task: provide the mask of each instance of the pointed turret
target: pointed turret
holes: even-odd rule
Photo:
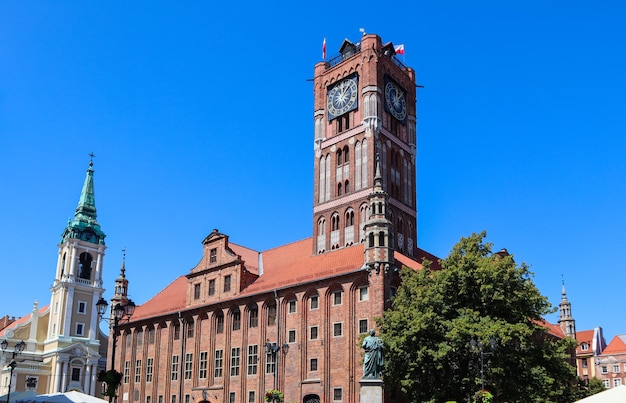
[[[393,251],[393,237],[392,230],[393,224],[388,217],[388,203],[389,195],[383,188],[383,182],[380,167],[380,161],[377,155],[373,190],[368,196],[370,212],[370,216],[364,226],[365,238],[365,265],[368,271],[376,270],[377,275],[383,268],[386,272],[394,262]]]
[[[93,176],[94,172],[93,167],[93,160],[91,160],[89,165],[77,208],[73,220],[69,222],[65,230],[62,235],[62,243],[69,239],[78,239],[92,243],[104,245],[104,241],[105,235],[97,221],[97,216],[95,202],[94,181]]]
[[[559,305],[559,318],[558,322],[561,328],[565,335],[571,338],[575,339],[576,337],[575,321],[572,316],[571,311],[571,304],[567,297],[564,283],[563,279],[562,286],[562,297],[561,301]]]
[[[118,303],[122,306],[126,305],[128,301],[128,280],[125,275],[125,260],[126,250],[122,249],[123,257],[119,275],[115,281],[114,295],[111,299],[111,307],[114,308]]]

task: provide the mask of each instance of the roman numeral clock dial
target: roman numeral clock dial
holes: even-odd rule
[[[406,105],[406,92],[399,86],[395,82],[388,80],[385,86],[385,106],[388,112],[392,114],[396,119],[404,123],[406,119],[407,112]]]
[[[351,110],[356,109],[357,103],[358,86],[356,77],[345,79],[328,89],[327,102],[328,118],[331,120],[346,113]]]

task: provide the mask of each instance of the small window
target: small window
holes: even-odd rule
[[[224,329],[224,317],[223,315],[219,315],[216,319],[216,332],[219,333],[223,333]]]
[[[333,294],[333,305],[341,305],[342,303],[342,292],[340,291],[335,291]]]
[[[217,261],[217,248],[214,248],[210,250],[210,263],[216,263]]]
[[[581,364],[582,368],[587,368],[588,366],[587,358],[583,358],[581,361]]]
[[[151,396],[146,396],[146,398],[145,402],[147,403],[151,403]]]
[[[194,287],[194,299],[196,300],[200,298],[201,286],[200,284],[195,284]]]
[[[191,379],[192,377],[193,357],[193,353],[186,353],[185,356],[184,379],[187,380]]]
[[[610,386],[610,381],[607,379],[605,379],[602,381],[605,388],[608,389]]]
[[[71,380],[73,381],[80,382],[81,370],[80,368],[72,368]]]
[[[190,403],[190,396],[189,394],[185,394],[184,401],[186,403]]]
[[[334,323],[333,326],[333,336],[336,337],[342,336],[342,323]]]
[[[363,286],[365,287],[359,287],[359,301],[365,301],[369,300],[369,290],[367,286]]]
[[[231,275],[226,275],[224,278],[224,292],[230,292],[231,288]]]
[[[180,326],[178,325],[174,325],[173,330],[173,339],[175,340],[179,340],[180,338]]]
[[[155,329],[153,328],[148,331],[148,343],[150,344],[154,344],[155,338]]]
[[[76,335],[79,336],[84,336],[84,323],[76,323]]]
[[[581,345],[581,351],[587,351],[589,348],[589,344],[585,342],[584,341]]]
[[[250,403],[254,403],[255,401],[255,391],[249,391],[248,394],[248,402]]]
[[[614,365],[613,366],[613,372],[616,373],[620,373],[620,365],[618,364]]]
[[[608,366],[601,366],[601,373],[603,374],[607,374],[608,372]]]
[[[288,341],[289,343],[293,343],[296,342],[296,330],[293,329],[288,331]]]
[[[78,302],[78,306],[77,313],[80,314],[86,314],[86,302],[82,301],[80,301]]]
[[[310,371],[317,371],[318,369],[318,360],[317,358],[313,358],[311,359],[310,360]]]
[[[342,401],[343,397],[342,392],[342,388],[334,388],[333,391],[333,401]]]
[[[620,378],[616,378],[614,379],[613,380],[613,387],[618,387],[622,385],[622,379]]]
[[[130,361],[126,361],[125,360],[124,365],[123,381],[126,385],[127,384],[130,382]]]
[[[209,279],[208,295],[211,296],[215,295],[215,279],[211,279],[210,281]]]
[[[290,300],[289,303],[289,313],[296,313],[296,300]]]
[[[236,403],[236,393],[234,392],[230,392],[229,395],[229,403]]]
[[[240,330],[241,324],[241,315],[239,311],[235,312],[233,312],[232,317],[232,329],[233,331]]]
[[[193,338],[194,336],[195,323],[193,319],[190,319],[188,323],[187,324],[187,338]]]
[[[136,338],[137,346],[142,346],[143,344],[143,330],[138,330],[136,334]]]
[[[267,324],[270,325],[275,325],[276,323],[277,307],[274,305],[270,305],[272,306],[268,306],[268,319]]]
[[[176,395],[171,395],[171,403],[176,403]]]
[[[258,345],[254,344],[256,345],[249,345],[248,347],[247,370],[247,375],[255,375],[257,374],[258,352]]]
[[[318,296],[311,296],[310,299],[310,308],[311,310],[315,310],[318,309],[319,305],[319,303]]]
[[[310,340],[316,340],[318,337],[318,327],[316,326],[312,326],[310,329]]]
[[[368,332],[368,320],[366,319],[362,319],[360,320],[359,321],[359,333],[363,334]]]
[[[254,328],[258,327],[258,309],[254,308],[255,309],[250,309],[249,314],[249,326],[250,328]]]

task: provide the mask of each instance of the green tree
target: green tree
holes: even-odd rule
[[[427,261],[423,270],[401,269],[402,283],[393,302],[393,306],[378,322],[381,337],[386,343],[386,357],[385,382],[388,387],[398,388],[413,402],[469,401],[481,387],[480,352],[470,349],[470,341],[475,340],[488,347],[492,338],[498,343],[494,351],[484,347],[485,389],[490,390],[498,402],[571,402],[576,370],[567,361],[576,343],[570,340],[552,337],[542,325],[544,316],[554,310],[532,281],[532,274],[525,264],[517,265],[511,256],[505,253],[492,253],[492,244],[484,242],[486,232],[463,238],[453,248],[449,256],[441,262],[442,270],[431,270]]]

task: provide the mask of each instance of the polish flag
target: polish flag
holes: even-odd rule
[[[325,61],[326,57],[326,38],[323,39],[322,50],[322,56]]]
[[[399,44],[401,45],[394,46],[394,47],[396,54],[405,54],[404,45],[405,44]]]

